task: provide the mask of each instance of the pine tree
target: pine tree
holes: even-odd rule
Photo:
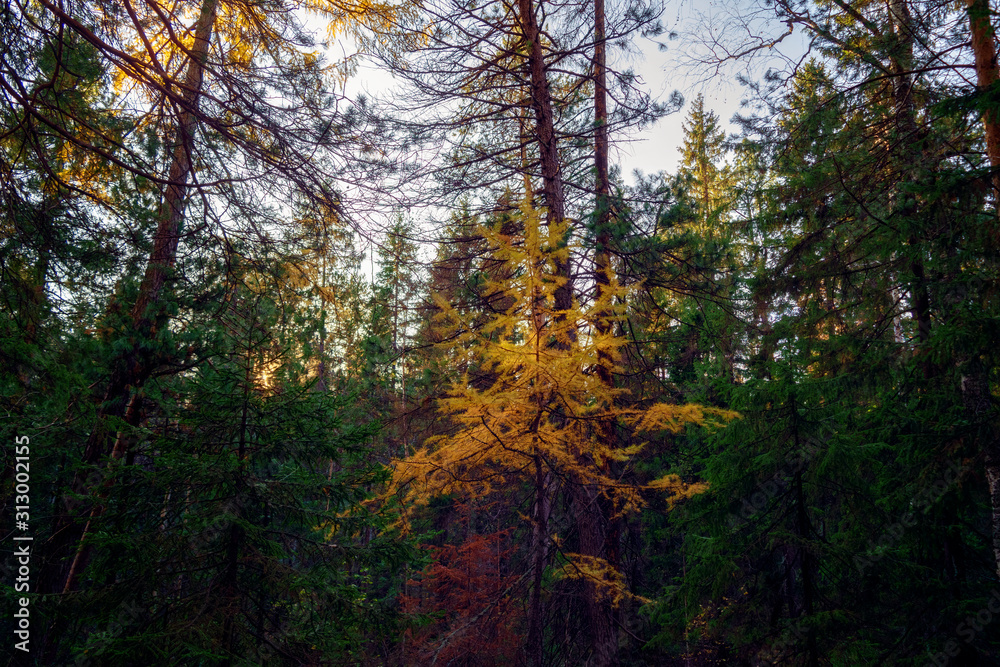
[[[165,376],[146,386],[142,423],[127,432],[130,455],[109,470],[96,499],[103,511],[91,516],[84,547],[93,548],[93,558],[78,565],[82,592],[48,609],[59,620],[60,634],[49,638],[51,659],[60,661],[78,657],[115,664],[206,661],[222,664],[354,659],[392,616],[379,596],[395,594],[372,575],[372,567],[388,573],[407,557],[407,546],[383,531],[388,519],[361,505],[387,472],[368,456],[367,446],[378,424],[351,424],[345,420],[354,397],[317,390],[305,346],[310,332],[297,327],[278,301],[266,295],[268,277],[249,269],[226,295],[225,308],[200,331],[211,356],[182,376]]]
[[[723,215],[729,194],[730,169],[722,161],[725,155],[725,135],[719,125],[719,118],[714,112],[705,110],[703,97],[700,93],[695,99],[682,127],[684,138],[680,150],[682,158],[679,173],[686,181],[697,212],[698,224],[697,228],[702,235],[711,236],[725,220]]]
[[[559,488],[592,487],[623,515],[635,512],[644,504],[643,492],[667,492],[674,499],[700,492],[702,486],[670,476],[641,485],[629,485],[609,476],[607,462],[627,462],[642,446],[620,447],[600,439],[599,422],[609,419],[643,431],[678,430],[688,423],[721,422],[731,417],[728,412],[692,406],[656,405],[644,410],[617,409],[611,395],[620,392],[601,381],[594,371],[601,356],[616,359],[620,341],[594,327],[594,318],[617,312],[613,297],[621,292],[615,282],[590,310],[561,311],[555,308],[555,293],[561,281],[556,266],[557,254],[567,252],[561,241],[564,227],[541,225],[535,212],[525,205],[521,212],[522,232],[485,228],[480,232],[506,268],[503,279],[487,278],[488,289],[505,307],[482,327],[469,329],[462,315],[441,301],[442,314],[456,330],[457,352],[475,360],[490,374],[490,383],[476,382],[467,372],[455,382],[448,396],[440,401],[441,411],[457,425],[454,433],[430,439],[423,450],[396,463],[389,495],[400,494],[410,502],[425,503],[443,494],[482,498],[496,489],[526,486],[531,492],[529,559],[532,584],[528,606],[527,657],[534,664],[542,663],[543,574],[560,543],[550,540],[553,501]],[[623,575],[602,557],[562,552],[561,575],[586,581],[596,594],[618,605],[628,594]]]
[[[384,244],[378,248],[377,255],[380,268],[375,282],[374,307],[380,309],[374,335],[383,338],[391,360],[394,389],[405,401],[407,380],[414,372],[407,368],[407,355],[415,332],[417,300],[422,291],[422,281],[419,271],[418,247],[414,239],[416,228],[400,214],[387,232]]]
[[[68,146],[73,169],[64,177],[59,169],[47,169],[55,179],[92,200],[108,218],[141,210],[151,189],[155,214],[122,235],[121,244],[144,258],[138,275],[125,274],[105,308],[115,325],[107,330],[115,339],[96,403],[96,417],[78,458],[85,467],[127,455],[118,425],[138,426],[143,383],[184,354],[169,344],[180,284],[196,281],[185,258],[216,248],[229,223],[238,223],[265,246],[270,240],[262,228],[277,221],[276,207],[262,205],[260,189],[303,196],[335,207],[332,179],[318,153],[334,153],[344,144],[331,138],[348,120],[334,113],[334,98],[323,89],[339,72],[307,48],[313,44],[298,16],[299,3],[272,3],[265,7],[223,0],[188,1],[169,9],[152,0],[122,7],[114,2],[14,5],[4,9],[4,28],[16,27],[11,40],[46,45],[50,35],[71,35],[66,43],[85,42],[114,94],[91,105],[91,112],[69,118],[60,97],[35,94],[56,86],[64,71],[72,73],[77,65],[75,48],[50,50],[50,67],[24,69],[5,51],[0,58],[13,83],[24,70],[29,84],[6,88],[5,107],[11,114],[35,122]],[[46,542],[41,579],[46,593],[69,592],[76,588],[74,565],[88,517],[97,507],[78,507],[71,496],[88,490],[91,478],[81,469],[71,484],[52,539]],[[359,30],[360,20],[390,10],[385,6],[315,6],[335,31]],[[20,154],[55,168],[52,141],[28,144]],[[135,181],[136,187],[106,192],[106,172]],[[187,208],[196,199],[205,205],[201,217]],[[271,104],[277,98],[293,103]]]
[[[808,664],[829,660],[862,663],[888,656],[915,661],[936,650],[935,628],[957,625],[954,609],[981,606],[982,567],[972,567],[970,555],[982,551],[982,537],[955,528],[959,525],[984,525],[982,492],[970,488],[965,477],[978,454],[947,359],[964,359],[958,330],[979,331],[986,312],[971,306],[961,285],[994,261],[976,240],[982,230],[969,175],[940,157],[969,139],[969,117],[945,112],[931,102],[948,98],[949,89],[915,73],[921,61],[935,60],[935,38],[904,2],[895,3],[876,19],[862,12],[836,25],[834,35],[815,28],[839,61],[806,63],[792,81],[779,122],[758,134],[756,154],[767,157],[771,171],[748,245],[755,266],[745,268],[749,343],[746,382],[725,392],[725,405],[742,413],[740,422],[710,439],[701,472],[712,490],[686,506],[682,531],[701,533],[686,551],[686,579],[677,590],[688,604],[712,604],[690,610],[673,635],[696,627],[729,656]],[[990,653],[989,642],[980,637],[961,650],[968,659]],[[891,638],[899,626],[921,640],[903,647]],[[837,616],[845,607],[856,610],[850,622]],[[968,319],[958,314],[970,306],[980,314]]]

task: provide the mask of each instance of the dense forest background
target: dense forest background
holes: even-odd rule
[[[792,35],[809,47],[789,69],[742,77],[746,106],[731,137],[702,98],[657,100],[624,64],[639,38],[661,35],[657,0],[421,0],[11,0],[0,7],[0,434],[3,445],[0,634],[12,665],[1000,665],[1000,293],[1000,94],[995,9],[988,0],[776,0],[731,4],[727,28],[704,34],[707,69],[762,58]],[[626,180],[611,159],[613,146],[675,111],[686,115],[679,168]],[[344,93],[363,67],[392,75],[393,90],[376,100]]]

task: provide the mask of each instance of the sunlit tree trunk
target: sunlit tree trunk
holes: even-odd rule
[[[963,373],[961,388],[965,407],[973,422],[983,424],[984,464],[991,504],[992,543],[997,576],[1000,580],[1000,433],[997,428],[995,405],[989,386],[988,371],[978,359],[973,359]],[[995,38],[990,17],[989,0],[968,0],[971,39],[975,60],[978,87],[982,93],[995,87],[1000,76]],[[993,201],[995,213],[1000,214],[1000,110],[991,104],[982,115],[987,148],[987,154],[992,170]],[[1000,248],[1000,229],[996,229],[992,235],[994,253]]]
[[[518,19],[523,37],[530,78],[531,105],[535,115],[535,132],[538,142],[542,176],[542,193],[546,210],[546,220],[549,225],[561,223],[565,218],[565,196],[552,101],[547,75],[541,32],[537,20],[535,3],[531,0],[518,0]],[[552,507],[548,491],[548,475],[544,472],[540,456],[537,452],[534,457],[536,498],[534,504],[532,557],[533,583],[529,608],[527,647],[529,664],[539,667],[544,664],[544,618],[541,594],[542,579],[547,560],[548,542],[548,518]],[[573,287],[569,275],[568,260],[558,260],[555,272],[567,280],[554,292],[555,310],[569,310],[572,306]],[[536,330],[542,323],[535,321]]]
[[[183,100],[174,129],[174,149],[166,187],[158,213],[158,224],[153,240],[153,247],[130,319],[136,342],[115,369],[105,398],[106,412],[98,414],[98,423],[87,444],[84,460],[93,463],[104,453],[106,434],[103,416],[121,416],[122,410],[151,372],[148,361],[142,358],[140,343],[155,335],[162,323],[164,286],[175,264],[192,166],[193,143],[198,121],[198,105],[211,38],[217,14],[218,0],[204,0],[195,30],[195,38],[190,54],[182,94]]]
[[[1000,78],[1000,72],[994,34],[990,17],[990,9],[988,0],[968,0],[968,12],[970,20],[971,41],[974,54],[978,88],[982,92],[988,91]],[[993,172],[992,179],[994,205],[1000,207],[1000,109],[991,106],[982,115],[987,147],[987,155]]]

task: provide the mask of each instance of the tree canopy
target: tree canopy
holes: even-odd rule
[[[729,17],[680,38],[709,45],[704,80],[741,64],[745,106],[729,133],[702,93],[685,108],[675,171],[623,176],[614,148],[685,105],[678,92],[659,100],[627,64],[643,39],[663,33],[659,2],[436,0],[418,3],[267,0],[15,0],[0,9],[0,436],[2,440],[0,621],[11,665],[718,665],[995,664],[1000,651],[995,627],[1000,596],[1000,288],[1000,99],[996,8],[987,0],[785,0],[728,4]],[[757,77],[753,64],[800,36],[806,53]],[[392,89],[370,96],[345,92],[373,69],[393,79]]]

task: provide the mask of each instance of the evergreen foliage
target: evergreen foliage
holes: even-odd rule
[[[756,8],[807,39],[811,49],[787,75],[744,81],[752,109],[731,137],[700,94],[685,118],[677,173],[637,174],[629,186],[610,162],[611,142],[680,103],[656,104],[612,54],[639,34],[659,34],[659,7],[644,3],[351,3],[215,0],[43,0],[0,7],[0,501],[0,629],[11,664],[52,665],[842,665],[995,665],[1000,574],[1000,426],[998,410],[1000,143],[996,11],[987,0],[945,4],[928,0],[776,0]],[[345,99],[343,84],[366,56],[410,86],[388,103]],[[729,60],[750,57],[784,40],[755,34],[759,14],[742,18],[751,42],[733,45],[726,29],[710,36]],[[363,53],[329,61],[329,41],[349,36]]]

